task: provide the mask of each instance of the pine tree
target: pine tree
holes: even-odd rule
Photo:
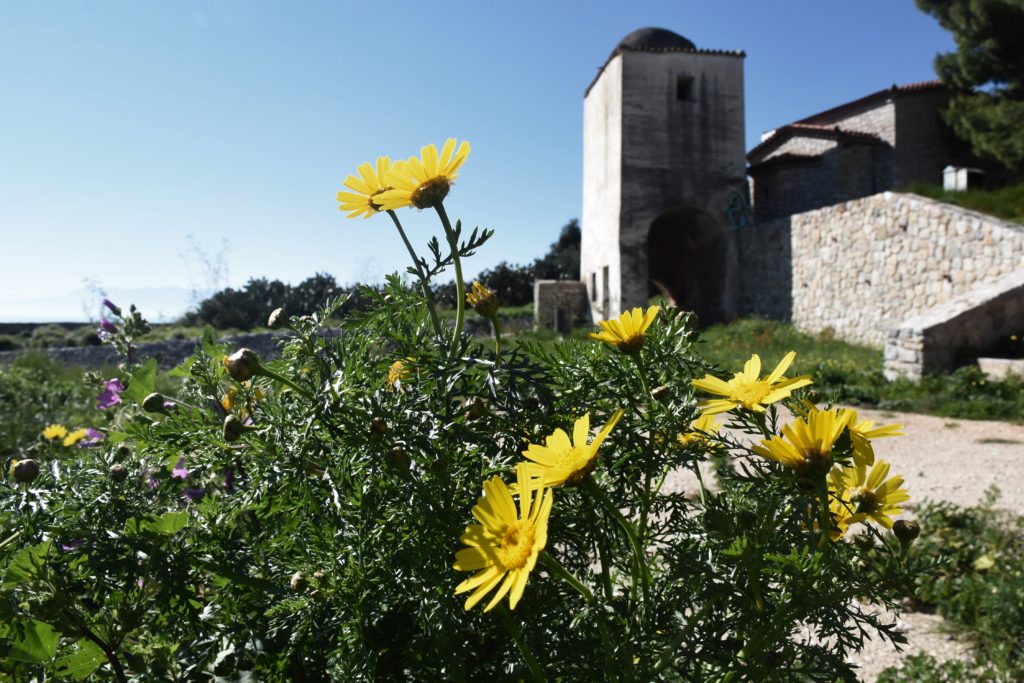
[[[956,134],[970,144],[976,154],[997,160],[1011,169],[1024,169],[1024,79],[1024,0],[916,0],[918,7],[938,20],[941,26],[953,33],[958,51],[937,55],[934,67],[942,81],[952,89],[954,94],[944,118]]]

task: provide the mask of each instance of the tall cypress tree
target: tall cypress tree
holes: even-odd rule
[[[958,48],[956,52],[940,54],[936,57],[935,68],[941,80],[953,90],[954,95],[944,118],[956,134],[970,144],[976,154],[994,159],[1013,169],[1024,169],[1024,41],[1024,0],[916,0],[918,7],[938,20],[941,26],[952,33]]]

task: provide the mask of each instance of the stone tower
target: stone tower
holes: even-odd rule
[[[666,29],[646,28],[631,33],[617,45],[584,95],[584,158],[581,269],[594,321],[616,316],[622,311],[647,304],[653,283],[678,306],[696,312],[704,324],[731,317],[735,299],[736,249],[728,212],[746,205],[747,190],[744,131],[743,53],[699,49],[687,39]]]

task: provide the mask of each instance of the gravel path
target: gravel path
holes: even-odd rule
[[[872,442],[877,457],[892,463],[892,473],[902,475],[912,499],[901,517],[914,518],[914,501],[947,500],[963,507],[981,503],[988,488],[996,484],[1002,493],[997,506],[1024,515],[1024,488],[1015,484],[1024,479],[1024,426],[999,422],[951,419],[922,415],[858,409],[859,419],[875,420],[876,425],[903,424],[906,436],[878,439]],[[898,665],[903,657],[911,654],[928,653],[940,660],[970,657],[970,644],[947,633],[940,616],[905,611],[899,625],[909,642],[899,654],[887,642],[868,641],[864,650],[850,659],[860,668],[861,680],[873,682],[886,667]],[[696,480],[688,473],[677,473],[666,482],[666,489],[682,490],[697,497]],[[705,481],[713,479],[712,468],[702,468]]]
[[[988,488],[996,484],[1001,492],[998,506],[1024,515],[1024,488],[1014,484],[1024,478],[1024,426],[990,421],[961,420],[912,414],[859,410],[860,418],[876,420],[876,424],[903,423],[906,436],[875,440],[873,444],[877,456],[891,463],[893,472],[903,476],[913,501],[946,500],[962,506],[970,506],[982,502]],[[886,667],[898,665],[902,657],[909,654],[928,653],[940,660],[969,657],[970,645],[944,632],[942,617],[930,614],[905,612],[899,626],[908,637],[908,644],[900,654],[886,643],[870,641],[864,651],[851,660],[861,667],[862,680],[873,681]],[[913,505],[908,504],[902,517],[913,518]]]

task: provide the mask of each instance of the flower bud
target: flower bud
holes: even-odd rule
[[[270,329],[275,330],[280,328],[288,322],[288,316],[284,308],[280,307],[273,310],[268,319],[267,327]]]
[[[259,373],[261,366],[260,360],[257,354],[249,348],[242,348],[230,356],[226,356],[223,362],[229,375],[236,381],[243,382],[248,380]]]
[[[229,443],[237,441],[248,428],[237,417],[229,414],[225,419],[223,425],[223,439]]]
[[[479,419],[485,416],[486,412],[486,402],[482,399],[478,398],[474,398],[466,403],[465,419],[469,421]]]
[[[388,430],[388,425],[386,420],[380,417],[375,417],[371,420],[370,427],[372,432],[377,435],[384,435]]]
[[[313,578],[318,584],[322,584],[326,582],[327,578],[326,574],[323,572],[318,570],[313,574]]]
[[[756,513],[750,510],[742,510],[737,513],[737,522],[739,527],[744,530],[752,530],[756,528],[758,519]]]
[[[914,521],[901,519],[894,522],[893,527],[893,531],[900,543],[902,548],[907,549],[920,534],[920,527],[918,523]]]
[[[31,459],[25,459],[23,460],[16,460],[11,464],[10,472],[14,479],[20,483],[28,484],[33,482],[38,477],[40,470],[40,466],[37,460]]]
[[[499,303],[495,294],[490,290],[479,282],[474,282],[471,287],[471,291],[466,293],[466,302],[481,316],[489,319],[494,317],[497,313],[499,307]]]
[[[661,385],[651,390],[651,396],[656,400],[662,403],[666,403],[671,397],[671,389],[666,385]]]
[[[409,459],[406,450],[399,446],[391,449],[385,456],[385,461],[388,466],[397,469],[403,469],[408,467]]]
[[[167,410],[164,404],[165,400],[164,396],[159,393],[154,392],[146,396],[141,405],[146,412],[166,414]]]
[[[289,584],[290,589],[294,592],[300,592],[304,591],[308,584],[307,579],[301,571],[297,571],[291,576]]]
[[[102,305],[107,308],[115,315],[119,317],[123,316],[120,308],[114,304],[108,299],[103,299]]]
[[[108,474],[111,479],[116,482],[122,482],[128,477],[128,470],[123,464],[114,464],[108,469]]]

